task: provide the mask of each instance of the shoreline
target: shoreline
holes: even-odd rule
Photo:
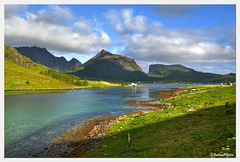
[[[3,91],[37,91],[52,90],[75,90],[82,89],[86,89],[90,88],[88,89],[93,88],[114,88],[114,86],[110,86],[112,87],[81,87],[67,88],[49,88],[35,89],[8,89]],[[117,85],[116,87],[118,87]],[[120,85],[119,87],[121,87]]]
[[[129,85],[130,86],[121,86],[119,83],[119,86],[114,86],[98,87],[81,87],[65,88],[49,88],[33,89],[4,89],[4,91],[36,91],[51,90],[73,90],[84,89],[99,88],[109,88],[124,87],[133,87]],[[136,86],[134,87],[144,87],[140,85]]]
[[[118,115],[114,115],[99,117],[94,117],[88,120],[81,122],[82,125],[77,125],[73,128],[69,129],[66,133],[58,137],[51,140],[51,148],[45,148],[42,150],[37,150],[35,154],[32,155],[32,157],[81,157],[85,152],[93,147],[97,143],[104,139],[101,137],[108,132],[108,127],[113,124],[122,122],[120,120],[127,117],[129,115],[135,115],[144,113],[148,113],[161,110],[165,108],[170,108],[174,107],[170,104],[159,104],[158,102],[162,100],[166,100],[176,96],[176,92],[182,91],[186,90],[181,88],[176,88],[175,90],[167,92],[161,92],[153,97],[164,97],[163,99],[144,101],[129,101],[124,103],[133,105],[137,107],[140,106],[145,108],[136,109],[132,109],[132,112],[124,113]]]
[[[162,99],[151,100],[147,101],[140,101],[136,100],[124,102],[127,104],[130,104],[137,107],[139,106],[143,107],[146,106],[152,106],[154,107],[163,108],[167,106],[171,107],[171,105],[161,104],[159,104],[159,101],[164,100],[170,99],[175,96],[178,96],[178,92],[180,92],[186,90],[182,88],[175,88],[175,90],[167,92],[160,92],[152,97],[161,97]]]

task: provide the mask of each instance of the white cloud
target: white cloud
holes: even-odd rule
[[[36,23],[50,24],[59,25],[66,25],[66,22],[69,20],[73,19],[74,17],[71,12],[70,9],[61,7],[57,5],[50,5],[52,6],[48,6],[47,9],[42,9],[38,11],[35,14],[31,13],[27,13],[27,18],[29,22]]]
[[[173,63],[190,63],[207,62],[211,60],[216,58],[227,59],[231,59],[235,58],[235,50],[230,46],[222,46],[214,42],[202,41],[197,41],[194,35],[192,39],[185,36],[184,32],[175,34],[178,31],[172,30],[168,30],[168,34],[157,34],[159,33],[152,34],[144,33],[146,34],[139,34],[131,36],[124,37],[124,41],[128,44],[125,53],[139,60],[157,61]],[[176,34],[180,37],[175,37]],[[201,40],[204,38],[198,38]],[[160,33],[163,33],[162,30]],[[174,34],[170,33],[173,32]],[[201,37],[201,35],[198,36]]]
[[[201,64],[205,66],[204,70],[216,70],[215,66],[221,69],[221,67],[214,63],[215,61],[220,62],[226,62],[229,60],[235,60],[236,54],[235,47],[231,44],[235,44],[235,26],[224,26],[224,25],[214,28],[183,29],[162,29],[163,26],[161,22],[152,22],[142,15],[140,16],[145,18],[140,21],[132,21],[139,19],[139,16],[133,14],[133,10],[127,9],[118,12],[112,9],[107,16],[116,32],[122,37],[123,44],[127,44],[123,54],[134,58],[147,73],[147,67],[152,63],[175,64],[183,64],[191,66],[195,64]],[[181,10],[177,11],[178,15],[184,14],[192,10],[192,6],[183,6]],[[169,8],[173,9],[174,5]],[[213,67],[212,69],[208,67]]]
[[[123,35],[132,33],[137,32],[145,32],[146,20],[145,16],[140,15],[138,16],[133,16],[133,10],[131,9],[125,9],[120,12],[114,11],[116,10],[111,10],[105,14],[105,16],[110,22],[113,27],[118,34]]]
[[[36,13],[27,13],[26,18],[15,15],[5,18],[5,43],[12,45],[17,46],[23,45],[44,47],[51,50],[81,53],[92,53],[99,52],[102,48],[107,46],[111,43],[111,39],[108,34],[101,30],[95,30],[91,24],[86,21],[80,20],[72,25],[67,25],[67,21],[73,19],[74,17],[71,12],[68,8],[64,8],[57,6],[51,6],[44,10],[40,10]]]
[[[74,23],[73,27],[73,31],[76,32],[80,33],[84,35],[87,35],[92,33],[92,30],[90,24],[87,23],[82,21],[77,21],[79,22]]]

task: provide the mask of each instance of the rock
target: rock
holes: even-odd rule
[[[109,154],[104,152],[104,155],[108,155]]]
[[[137,151],[142,150],[139,148],[129,148],[125,149],[127,152],[131,152],[136,150]]]
[[[191,108],[187,110],[187,112],[192,111],[197,111],[191,107]]]
[[[173,96],[178,96],[180,95],[176,92],[174,92]]]

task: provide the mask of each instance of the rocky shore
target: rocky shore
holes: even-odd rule
[[[149,113],[150,112],[157,111],[161,110],[165,108],[173,108],[172,104],[168,103],[162,104],[158,102],[161,100],[166,100],[172,97],[177,96],[179,91],[183,91],[185,89],[177,89],[170,92],[162,92],[156,96],[160,97],[164,97],[163,99],[147,101],[130,101],[125,103],[129,104],[133,104],[132,105],[144,107],[135,111],[125,114],[102,117],[93,118],[89,120],[82,122],[81,125],[77,125],[73,128],[67,131],[67,133],[52,140],[52,146],[49,148],[44,148],[40,150],[36,153],[31,156],[35,157],[79,157],[85,153],[86,151],[90,149],[101,140],[104,140],[104,138],[100,138],[108,132],[108,127],[115,123],[119,123],[121,119],[126,117],[131,114]]]
[[[186,89],[178,88],[173,91],[167,92],[161,92],[158,94],[153,96],[156,97],[161,97],[162,99],[146,101],[129,101],[124,103],[130,104],[136,106],[146,107],[144,106],[152,107],[156,107],[160,109],[167,108],[171,108],[174,106],[172,105],[167,103],[163,104],[162,104],[158,102],[162,100],[166,100],[170,99],[175,96],[178,96],[178,92],[183,91]]]

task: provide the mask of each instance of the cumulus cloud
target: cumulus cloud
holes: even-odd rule
[[[163,5],[159,6],[155,6],[154,8],[155,12],[162,16],[169,17],[179,17],[185,15],[185,14],[190,12],[196,9],[196,5],[192,6],[194,5]]]
[[[25,45],[29,46],[33,45],[41,47],[45,47],[51,50],[62,51],[66,52],[87,53],[93,53],[97,52],[111,43],[111,39],[105,31],[101,30],[97,30],[93,29],[92,24],[86,21],[80,20],[76,21],[73,25],[67,25],[68,20],[75,19],[71,12],[68,8],[63,8],[59,6],[51,6],[46,9],[40,10],[35,13],[27,13],[25,17],[21,17],[16,14],[5,18],[5,43],[16,46]]]
[[[128,45],[125,52],[126,53],[139,60],[158,61],[176,63],[190,63],[206,62],[210,61],[215,58],[230,59],[235,58],[235,50],[230,46],[222,46],[216,43],[212,42],[202,41],[198,41],[191,39],[184,38],[183,32],[181,37],[172,37],[170,33],[165,35],[151,34],[140,34],[132,36],[127,37],[126,36],[124,40]]]
[[[71,10],[65,7],[65,8],[57,6],[57,5],[50,6],[49,5],[47,9],[42,9],[38,11],[35,14],[31,13],[27,13],[27,18],[29,22],[40,23],[47,24],[62,25],[66,25],[67,20],[69,20],[73,19],[74,16],[72,15]]]
[[[233,65],[236,57],[235,47],[233,45],[235,42],[235,26],[222,26],[214,28],[178,29],[163,29],[161,22],[151,22],[144,16],[144,22],[141,26],[142,30],[136,29],[132,31],[128,22],[128,17],[123,15],[124,12],[111,11],[111,16],[112,18],[110,22],[118,34],[122,37],[123,43],[126,47],[123,53],[128,56],[133,57],[141,66],[146,73],[148,71],[147,67],[152,63],[175,64],[181,64],[190,66],[194,66],[194,64],[202,64],[203,70],[212,71],[210,70],[216,71],[217,67],[221,68],[220,64],[222,63],[226,64]],[[192,6],[182,6],[181,12],[182,14],[186,11],[191,10]],[[133,10],[125,10],[126,11],[131,12],[130,16],[132,20],[136,20],[139,15],[133,16]],[[131,21],[132,24],[137,24],[133,21]],[[176,6],[171,6],[172,10]]]
[[[115,10],[111,10],[105,14],[106,17],[110,22],[115,30],[118,34],[123,35],[138,32],[145,32],[146,20],[145,16],[140,15],[138,16],[134,16],[133,14],[133,10],[131,9],[125,9],[120,12],[119,12]]]

